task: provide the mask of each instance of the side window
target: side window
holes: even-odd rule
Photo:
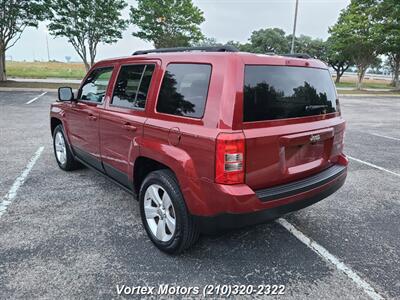
[[[129,108],[140,108],[144,110],[148,91],[154,69],[154,65],[131,65],[129,66],[122,66],[119,74],[117,79],[111,104],[117,106]]]
[[[79,99],[83,100],[96,102],[101,103],[105,96],[108,84],[112,74],[113,69],[111,66],[106,68],[101,68],[93,70],[86,80],[81,89],[80,88]]]
[[[139,89],[137,97],[137,103],[138,107],[143,108],[145,108],[145,106],[147,95],[151,81],[152,76],[154,71],[155,65],[146,65],[143,75],[141,83],[139,87]]]
[[[203,116],[207,97],[211,71],[211,65],[207,64],[169,64],[165,73],[158,98],[156,110],[160,112],[174,115],[191,117],[196,118],[200,118]]]

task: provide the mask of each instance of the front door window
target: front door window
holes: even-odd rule
[[[111,67],[107,67],[105,68],[99,68],[92,71],[85,81],[81,88],[79,95],[79,100],[89,101],[98,103],[102,103],[105,96],[108,84],[112,74],[113,68]]]

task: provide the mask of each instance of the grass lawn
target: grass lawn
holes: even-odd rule
[[[393,89],[393,86],[390,85],[390,81],[389,80],[374,78],[373,75],[366,74],[364,79],[363,82],[363,88],[380,89]],[[343,76],[340,81],[342,81],[338,84],[336,84],[336,87],[339,88],[343,87],[350,88],[356,88],[357,78],[356,76]]]
[[[86,72],[84,65],[81,63],[74,63],[52,62],[15,62],[7,61],[6,64],[7,77],[34,78],[58,78],[77,79],[81,79],[85,76]]]
[[[393,87],[388,83],[382,82],[384,83],[376,82],[369,82],[367,79],[364,83],[363,81],[363,88],[385,89],[392,89]],[[336,85],[337,88],[345,87],[348,88],[356,88],[356,83],[354,82],[345,81],[337,84]]]

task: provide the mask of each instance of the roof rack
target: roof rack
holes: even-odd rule
[[[239,52],[237,51],[239,50],[232,46],[228,45],[225,45],[221,46],[199,47],[187,47],[165,48],[154,49],[146,50],[142,50],[136,51],[131,55],[139,55],[151,53],[159,53],[180,52],[189,52],[193,51],[214,52]]]
[[[282,56],[289,57],[301,58],[305,59],[309,59],[313,58],[308,54],[304,53],[290,53],[286,54],[282,54]]]

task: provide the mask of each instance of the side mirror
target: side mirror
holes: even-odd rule
[[[67,87],[60,87],[58,90],[58,97],[59,101],[70,101],[74,100],[74,95],[72,89],[73,88]]]

